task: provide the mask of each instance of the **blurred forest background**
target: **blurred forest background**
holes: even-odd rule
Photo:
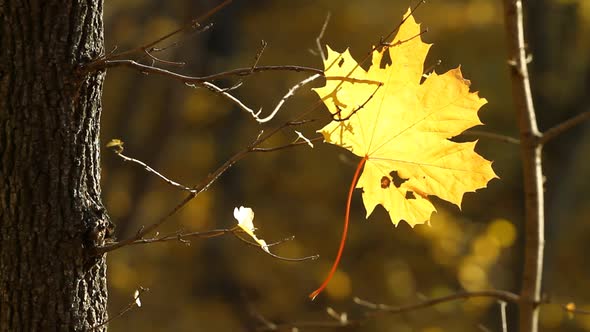
[[[108,254],[111,316],[128,303],[139,285],[151,288],[142,298],[143,306],[111,322],[111,331],[242,331],[261,327],[259,315],[275,323],[299,321],[330,321],[326,306],[357,319],[367,310],[351,302],[354,296],[380,303],[399,305],[463,290],[498,288],[518,292],[522,258],[522,184],[518,145],[480,137],[477,150],[490,161],[501,180],[492,180],[487,189],[465,195],[462,211],[437,199],[438,213],[432,217],[432,227],[393,226],[381,207],[366,221],[359,190],[354,195],[348,243],[338,272],[328,289],[313,302],[306,297],[324,278],[335,256],[341,235],[346,197],[358,158],[342,149],[318,142],[313,149],[305,145],[272,153],[252,154],[229,170],[208,191],[199,196],[160,230],[162,234],[180,229],[194,231],[235,226],[233,208],[242,205],[254,208],[258,235],[270,242],[294,235],[295,239],[273,248],[276,253],[290,258],[319,254],[320,260],[294,263],[277,260],[231,236],[193,240],[189,247],[176,242],[128,247]],[[139,159],[183,184],[194,185],[251,141],[261,129],[277,126],[317,102],[317,96],[306,87],[287,103],[276,120],[262,127],[243,111],[206,89],[193,89],[170,79],[117,67],[108,71],[105,88],[102,134],[103,147],[112,137],[124,140],[126,154]],[[298,65],[323,68],[314,44],[328,12],[332,14],[323,41],[339,52],[350,46],[353,56],[361,57],[398,23],[411,1],[367,0],[236,1],[210,19],[214,26],[206,32],[181,35],[179,45],[157,55],[167,60],[188,62],[185,67],[172,69],[196,76],[251,66],[262,39],[269,43],[258,65]],[[544,292],[552,303],[541,307],[542,331],[590,331],[590,316],[570,317],[557,305],[575,301],[580,309],[590,309],[590,265],[585,260],[590,247],[590,124],[578,127],[545,146],[547,235]],[[417,21],[430,30],[422,38],[433,45],[426,66],[442,61],[435,71],[443,72],[460,65],[475,90],[490,102],[479,112],[486,126],[476,129],[519,137],[512,105],[505,47],[501,0],[430,0],[415,13]],[[590,110],[590,0],[536,0],[527,3],[533,89],[540,126],[544,130],[576,114]],[[128,237],[174,207],[185,195],[133,164],[125,163],[105,147],[102,158],[103,193],[119,239]],[[219,0],[148,1],[144,0],[113,0],[105,2],[106,48],[123,50],[147,43],[217,6]],[[500,305],[494,300],[464,300],[402,315],[384,315],[366,321],[357,331],[500,331]],[[270,111],[290,87],[310,74],[291,72],[269,72],[248,76],[240,88],[232,92],[251,108]],[[317,137],[316,131],[330,120],[325,109],[316,110],[310,117],[318,120],[300,128],[307,137]],[[297,137],[290,128],[278,134],[268,145],[289,143]],[[224,87],[233,86],[240,78],[230,78],[215,82]],[[509,319],[513,326],[517,312],[508,304]]]

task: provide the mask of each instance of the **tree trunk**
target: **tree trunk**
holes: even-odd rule
[[[93,255],[93,248],[104,240],[105,227],[110,223],[100,198],[99,135],[103,74],[78,75],[78,66],[100,55],[103,49],[102,0],[0,0],[0,331],[87,331],[105,321],[107,300],[106,271],[105,257]],[[94,331],[104,331],[107,327],[101,326]]]

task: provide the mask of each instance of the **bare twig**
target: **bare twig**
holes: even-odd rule
[[[331,16],[331,12],[328,12],[321,30],[319,34],[316,38],[316,45],[319,53],[323,61],[325,62],[327,58],[325,54],[321,45],[321,40],[322,40],[328,24]]]
[[[397,307],[384,304],[378,304],[357,298],[353,298],[355,303],[364,307],[374,310],[372,313],[367,313],[368,317],[376,313],[380,312],[392,314],[398,314],[434,306],[440,304],[453,301],[479,297],[495,298],[506,302],[519,303],[519,296],[511,292],[500,290],[486,290],[484,291],[462,292],[436,298],[422,301],[418,303],[409,305],[399,306]]]
[[[303,116],[314,110],[319,106],[319,102],[312,107],[298,116],[294,119],[283,124],[267,132],[261,132],[256,139],[245,148],[234,155],[225,162],[212,173],[203,179],[199,184],[192,188],[191,192],[169,212],[147,227],[143,227],[137,232],[135,236],[116,242],[103,245],[96,248],[96,254],[103,254],[123,247],[143,238],[148,234],[154,231],[179,211],[189,202],[211,186],[217,179],[237,162],[245,157],[248,153],[253,152],[256,148],[278,132],[300,121]]]
[[[184,191],[189,191],[187,192],[193,193],[195,190],[174,181],[168,178],[152,168],[145,163],[137,159],[129,157],[120,152],[115,151],[115,154],[121,158],[125,161],[135,163],[141,166],[147,171],[155,175],[169,184]]]
[[[320,74],[315,74],[298,83],[291,88],[283,97],[278,103],[272,112],[267,117],[263,118],[257,116],[261,113],[253,114],[253,116],[257,122],[261,123],[265,123],[273,119],[279,111],[286,101],[288,99],[293,96],[298,89],[307,84],[311,82],[321,76]]]
[[[279,102],[276,106],[272,113],[265,117],[260,119],[261,109],[255,112],[255,111],[247,106],[237,98],[228,93],[228,91],[220,88],[210,82],[206,82],[200,83],[209,89],[215,92],[220,94],[225,97],[236,105],[240,108],[248,113],[259,123],[265,123],[270,121],[274,118],[286,101],[288,99],[293,96],[298,89],[307,84],[311,82],[320,76],[320,74],[316,74],[307,78],[293,86],[287,93]],[[192,87],[196,87],[195,85],[187,83],[187,85]],[[256,68],[254,65],[251,69],[252,73]]]
[[[141,238],[128,243],[125,245],[139,245],[177,241],[186,245],[190,245],[190,242],[186,239],[196,238],[207,239],[221,236],[229,234],[233,234],[235,237],[249,245],[262,249],[258,243],[251,242],[238,235],[243,232],[238,226],[231,228],[216,229],[205,231],[199,231],[183,233],[181,232],[174,232],[173,234],[161,236],[157,233],[154,237],[148,238]],[[309,260],[314,260],[318,258],[318,255],[314,255],[298,258],[294,258],[284,257],[273,253],[268,250],[261,250],[265,253],[276,259],[293,262],[299,262]],[[294,235],[290,237],[267,245],[267,247],[275,246],[294,239]]]
[[[461,134],[463,136],[467,136],[482,137],[491,139],[503,142],[517,145],[520,144],[520,140],[516,138],[510,136],[494,133],[482,131],[474,130],[469,130]]]
[[[541,302],[541,287],[543,264],[544,236],[544,197],[541,155],[543,150],[540,142],[541,134],[538,129],[531,91],[527,66],[530,58],[527,54],[524,28],[523,7],[523,0],[504,0],[504,11],[506,35],[511,73],[513,101],[519,122],[521,154],[523,169],[525,207],[524,242],[524,259],[519,308],[520,332],[536,332],[538,328],[539,303]]]
[[[135,240],[126,245],[139,245],[146,244],[167,242],[174,241],[178,241],[185,244],[190,243],[185,241],[186,239],[195,238],[211,238],[221,236],[228,234],[233,233],[238,230],[234,228],[229,229],[217,229],[205,231],[190,232],[186,233],[176,232],[170,235],[160,236],[156,233],[155,237],[147,238],[143,238]]]
[[[261,43],[261,47],[257,53],[255,57],[254,62],[251,68],[251,73],[253,73],[260,59],[268,44],[266,41],[262,40]]]
[[[137,232],[135,236],[129,238],[121,241],[108,244],[96,248],[97,253],[101,254],[115,250],[130,244],[145,237],[148,234],[155,230],[172,216],[182,209],[185,205],[202,192],[208,189],[209,186],[214,182],[226,171],[230,168],[238,161],[245,157],[249,151],[250,147],[241,151],[236,154],[229,159],[211,174],[203,179],[200,184],[192,188],[191,192],[179,203],[170,211],[148,227],[143,227]]]
[[[380,41],[382,42],[392,37],[394,33],[396,33],[399,29],[406,21],[409,17],[413,15],[416,10],[423,4],[425,3],[425,0],[418,0],[416,4],[411,8],[409,15],[405,16],[399,23],[392,31],[390,31],[388,35],[384,37],[382,37]],[[376,45],[371,52],[375,50],[377,46]]]
[[[250,72],[248,75],[250,75],[255,72],[254,71],[258,64],[260,59],[268,44],[266,41],[262,40],[261,42],[261,46],[254,59],[254,61],[251,67]],[[227,90],[228,91],[235,89],[243,84],[245,78],[243,78]],[[249,76],[244,76],[247,77]]]
[[[315,255],[307,256],[299,258],[290,258],[278,255],[273,253],[268,249],[269,245],[266,245],[266,249],[261,247],[260,243],[252,242],[244,238],[239,235],[238,236],[239,232],[233,232],[233,235],[240,240],[245,243],[252,246],[263,249],[262,250],[262,251],[271,256],[280,260],[282,260],[292,262],[298,262],[310,260],[315,260],[319,258],[319,255]],[[276,245],[280,243],[284,243],[284,240],[273,244],[274,245]]]
[[[442,64],[442,60],[438,59],[439,60],[436,60],[434,64],[431,65],[424,70],[424,74],[422,76],[423,78],[427,78],[435,68]]]
[[[318,321],[308,321],[281,323],[276,323],[269,320],[260,313],[252,309],[251,311],[254,317],[264,325],[259,327],[255,331],[292,331],[295,329],[312,328],[323,329],[328,329],[360,326],[366,321],[379,315],[396,314],[401,314],[423,309],[452,301],[465,300],[472,298],[488,298],[497,299],[500,307],[502,332],[508,332],[506,310],[508,303],[518,304],[521,302],[519,295],[507,291],[499,290],[486,290],[482,291],[463,292],[432,299],[427,299],[415,304],[400,306],[399,307],[383,304],[379,304],[357,298],[353,298],[354,302],[359,305],[370,310],[364,313],[361,318],[350,319],[346,313],[339,313],[328,307],[325,312],[334,320]],[[577,314],[590,315],[590,311],[587,310],[577,309],[575,303],[569,303],[561,306],[563,310],[571,314]],[[490,329],[480,324],[478,328],[483,331],[491,331]],[[545,302],[541,304],[549,304],[549,302]]]
[[[230,76],[247,76],[254,73],[269,71],[284,71],[307,72],[319,74],[323,74],[322,70],[309,67],[289,65],[271,66],[259,66],[254,69],[250,67],[246,68],[240,68],[219,73],[200,77],[196,76],[189,76],[174,72],[164,69],[143,64],[133,60],[109,60],[104,62],[104,68],[121,67],[126,67],[131,68],[146,74],[154,74],[169,77],[185,83],[199,84],[205,81],[209,81],[227,77]]]
[[[337,321],[305,321],[288,323],[276,324],[273,323],[257,328],[256,331],[297,331],[300,329],[310,328],[319,329],[331,329],[349,327],[359,326],[361,322],[353,320],[349,320],[345,323]]]
[[[93,331],[101,327],[122,316],[131,310],[136,307],[140,307],[141,305],[140,298],[142,294],[149,291],[149,288],[145,288],[140,286],[138,290],[136,290],[132,301],[130,302],[115,315],[103,322],[90,328],[90,331]]]
[[[206,88],[223,96],[239,107],[241,109],[249,113],[255,118],[261,111],[256,112],[247,106],[240,100],[229,93],[228,90],[224,89],[218,87],[212,83],[208,82],[203,82],[202,85],[206,87]],[[187,83],[187,86],[190,86],[196,88],[196,85],[191,84]]]
[[[507,318],[506,311],[507,303],[504,301],[498,301],[499,305],[500,305],[501,319],[502,332],[508,332],[507,322]]]
[[[540,140],[540,144],[545,144],[563,133],[582,123],[590,118],[590,111],[586,111],[573,117],[573,118],[567,120],[551,128],[544,133]]]
[[[152,66],[156,63],[154,62],[159,62],[165,64],[175,66],[183,66],[187,63],[183,62],[179,62],[164,60],[157,57],[153,55],[150,51],[146,50],[145,49],[145,54],[153,60]]]
[[[291,332],[306,328],[323,329],[332,329],[353,327],[360,326],[363,320],[350,320],[346,312],[339,313],[329,307],[326,309],[326,313],[334,320],[318,321],[305,321],[285,323],[273,323],[257,312],[253,312],[254,317],[264,325],[257,328],[256,331],[291,331]]]
[[[164,50],[165,48],[156,49],[155,46],[164,41],[184,31],[191,29],[197,30],[202,26],[198,23],[207,19],[232,2],[232,0],[226,0],[210,10],[206,13],[191,21],[179,28],[164,35],[149,43],[132,49],[117,53],[114,53],[114,50],[109,54],[99,58],[83,67],[86,72],[105,68],[104,65],[109,60],[126,57],[139,53],[143,53],[146,55],[151,56],[151,52]]]
[[[186,35],[171,43],[167,45],[160,47],[151,47],[150,50],[152,52],[162,52],[171,48],[178,46],[182,41],[188,37],[188,35]],[[195,23],[195,27],[190,31],[193,32],[198,33],[202,33],[208,31],[212,26],[213,28],[213,23],[210,23],[206,25],[197,25],[198,21],[197,23],[194,19],[193,22]]]
[[[406,39],[402,40],[398,40],[397,42],[393,43],[388,43],[383,40],[380,41],[379,45],[382,46],[392,47],[397,46],[410,41],[421,36],[425,34],[430,30],[426,29],[424,30],[423,30],[419,33]]]
[[[310,144],[309,143],[305,141],[298,141],[291,143],[275,147],[267,148],[254,148],[253,147],[252,152],[272,152],[289,148],[297,146],[306,145]],[[324,138],[320,136],[321,137],[317,137],[309,139],[310,142],[320,141]]]
[[[282,244],[283,243],[294,240],[295,238],[294,234],[293,236],[288,237],[278,241],[272,243],[268,243],[267,246],[268,247],[270,247]]]

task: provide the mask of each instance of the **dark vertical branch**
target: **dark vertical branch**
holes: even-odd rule
[[[523,7],[522,0],[504,0],[504,8],[506,35],[511,75],[513,100],[519,123],[521,147],[521,156],[523,163],[523,170],[525,198],[525,235],[524,265],[521,288],[519,312],[521,332],[536,332],[538,327],[538,306],[540,301],[543,259],[544,237],[544,216],[542,168],[541,161],[542,146],[540,142],[541,134],[538,129],[532,98],[527,66],[528,60],[524,32]]]

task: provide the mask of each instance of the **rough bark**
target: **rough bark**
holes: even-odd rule
[[[100,195],[99,137],[103,73],[84,77],[76,73],[78,66],[101,54],[103,49],[102,0],[0,0],[0,331],[86,331],[106,320],[107,297],[105,257],[93,255],[93,247],[104,239],[105,228],[109,222]],[[104,325],[95,331],[105,330]]]

